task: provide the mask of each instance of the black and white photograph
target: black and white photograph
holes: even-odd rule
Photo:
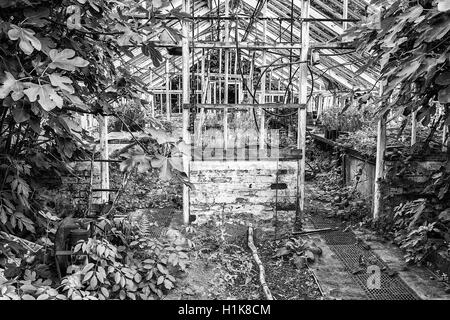
[[[180,319],[233,318],[245,316],[260,318],[278,317],[284,311],[314,304],[315,312],[353,303],[440,300],[450,299],[450,0],[0,0],[0,301],[0,309],[9,304],[6,300],[53,300],[53,304],[69,303],[64,313],[89,314],[82,307],[69,307],[72,300],[97,300],[98,306],[136,305]]]

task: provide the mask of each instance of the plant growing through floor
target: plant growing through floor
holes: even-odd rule
[[[74,248],[74,253],[78,254],[72,264],[67,269],[67,274],[60,283],[51,279],[42,277],[46,274],[30,271],[34,267],[29,263],[24,264],[24,273],[18,268],[10,268],[5,271],[5,280],[0,282],[0,299],[7,300],[13,299],[40,300],[66,299],[75,300],[94,300],[117,299],[145,300],[161,298],[176,286],[177,280],[183,273],[189,263],[188,253],[193,244],[188,239],[181,237],[173,241],[155,239],[150,237],[145,227],[140,229],[134,224],[131,231],[126,224],[118,224],[107,220],[108,225],[115,226],[108,233],[102,232],[85,241],[81,240]],[[149,224],[143,221],[142,225]],[[103,223],[102,230],[106,229]]]
[[[68,268],[75,273],[67,276],[62,282],[69,298],[74,299],[79,299],[86,295],[92,296],[99,299],[129,299],[134,300],[138,299],[147,300],[157,297],[162,298],[163,294],[174,288],[177,276],[186,269],[189,259],[186,248],[176,244],[164,243],[138,233],[131,237],[132,241],[127,248],[121,246],[117,247],[105,240],[90,239],[86,242],[80,242],[75,248],[75,252],[88,255],[87,264],[80,266],[72,266]]]
[[[3,281],[0,278],[0,300],[67,300],[67,297],[56,289],[52,287],[52,281],[48,279],[44,280],[38,277],[35,271],[28,270],[27,268],[22,279],[14,279]]]
[[[393,215],[385,215],[381,217],[376,221],[369,220],[369,225],[373,226],[384,235],[393,238],[394,242],[400,246],[405,252],[405,258],[408,263],[423,263],[429,254],[441,250],[447,251],[450,247],[449,242],[450,219],[445,214],[445,210],[440,214],[427,199],[420,199],[412,201],[407,201],[395,207]]]

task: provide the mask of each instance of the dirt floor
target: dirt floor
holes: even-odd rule
[[[181,186],[158,182],[158,176],[144,176],[136,175],[130,182],[126,192],[119,204],[120,212],[125,213],[147,210],[152,218],[159,221],[161,226],[156,236],[177,232],[186,236],[193,241],[195,247],[190,253],[191,262],[184,277],[164,299],[184,299],[188,300],[215,299],[233,300],[238,299],[266,299],[259,280],[259,270],[248,247],[248,227],[244,225],[228,224],[222,225],[212,222],[203,226],[194,225],[187,230],[182,223],[181,212]],[[278,223],[275,231],[274,221],[263,221],[255,227],[254,242],[266,273],[266,282],[276,300],[368,299],[363,290],[353,280],[348,271],[319,234],[290,237],[294,226],[295,211],[279,211],[277,215]],[[395,260],[392,266],[399,269],[406,278],[406,282],[417,291],[421,299],[445,299],[450,297],[444,294],[441,284],[428,281],[431,276],[422,270],[407,274],[403,272],[401,252],[396,252],[394,260],[392,250],[382,244],[377,246],[372,244],[378,254],[384,257],[390,262]],[[334,207],[326,189],[320,179],[308,183],[306,190],[307,195],[303,229],[315,229],[309,219],[311,215],[320,212],[325,215],[334,216]],[[288,244],[297,242],[302,243],[312,242],[320,248],[321,254],[315,255],[305,264],[298,264],[299,256],[290,252],[285,254]],[[160,215],[169,214],[173,217],[168,220]]]
[[[241,299],[265,299],[259,280],[259,270],[247,245],[247,234],[246,227],[229,225],[226,232],[225,242],[221,242],[220,237],[216,237],[210,225],[197,228],[196,234],[193,238],[196,248],[192,255],[192,261],[187,275],[178,288],[165,298],[170,299],[226,299],[230,300]],[[313,276],[308,269],[297,269],[290,258],[272,258],[284,240],[272,240],[273,234],[257,231],[255,238],[258,254],[264,266],[266,275],[266,281],[274,298],[280,300],[320,299],[321,295]]]

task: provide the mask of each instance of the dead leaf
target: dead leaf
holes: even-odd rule
[[[276,252],[274,256],[272,256],[272,258],[276,258],[288,255],[292,252],[291,251],[285,247],[280,247],[282,248],[279,248]]]

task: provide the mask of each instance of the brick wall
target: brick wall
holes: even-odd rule
[[[213,217],[217,217],[223,212],[226,217],[244,218],[252,220],[257,216],[261,219],[269,219],[273,217],[276,200],[276,190],[271,189],[271,185],[275,183],[278,170],[278,184],[285,183],[287,188],[283,190],[278,190],[278,204],[295,204],[296,199],[297,167],[297,161],[278,161],[269,160],[265,161],[191,161],[191,181],[196,188],[190,194],[190,213],[197,216],[197,222],[203,222]]]

